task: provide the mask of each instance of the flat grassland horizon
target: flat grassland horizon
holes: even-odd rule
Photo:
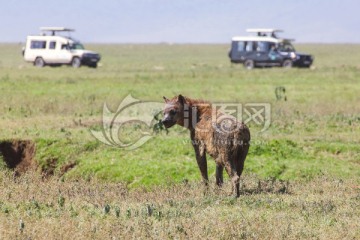
[[[229,44],[93,44],[85,47],[101,53],[102,59],[97,69],[83,67],[76,69],[66,66],[37,68],[22,60],[20,44],[0,44],[0,143],[18,140],[28,140],[35,144],[36,152],[31,160],[38,166],[37,170],[15,177],[0,158],[0,238],[90,238],[106,237],[111,238],[196,238],[239,239],[278,238],[359,239],[360,159],[360,62],[360,44],[295,44],[297,51],[309,53],[316,57],[311,69],[260,68],[248,71],[241,65],[231,64],[227,56]],[[102,144],[91,135],[90,130],[101,130],[102,113],[104,102],[114,112],[128,93],[140,100],[162,102],[162,96],[171,97],[181,94],[214,102],[267,103],[271,105],[271,125],[264,133],[258,133],[258,127],[251,122],[252,142],[242,177],[242,196],[237,200],[226,196],[232,191],[227,183],[222,191],[213,187],[204,195],[196,162],[187,131],[177,127],[156,134],[140,148],[130,151]],[[145,126],[129,126],[120,132],[130,140],[140,137]],[[208,156],[210,183],[214,185],[215,165],[213,160]],[[277,100],[275,90],[278,86],[285,88],[286,99]]]

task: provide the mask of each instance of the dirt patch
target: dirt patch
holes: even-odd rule
[[[46,160],[46,165],[41,166],[40,168],[44,178],[46,178],[55,174],[55,170],[57,165],[58,159],[54,158],[53,158]]]
[[[63,165],[57,170],[58,162],[58,158],[50,158],[46,160],[46,165],[40,166],[35,160],[36,147],[34,142],[29,140],[5,140],[0,142],[0,159],[2,158],[6,165],[9,169],[13,169],[15,174],[19,175],[29,170],[35,171],[40,169],[41,172],[45,178],[50,176],[57,175],[61,176],[76,166],[76,163],[74,162],[67,163]]]
[[[13,169],[18,173],[23,173],[30,169],[36,169],[37,165],[34,159],[36,150],[35,143],[29,140],[6,140],[0,142],[0,154],[2,157],[8,168]]]
[[[76,163],[75,162],[71,162],[69,163],[68,163],[62,166],[60,170],[60,174],[63,175],[67,172],[69,171],[76,166]]]
[[[57,170],[58,160],[59,159],[53,158],[46,160],[47,164],[41,167],[41,171],[43,175],[44,179],[45,178],[56,175],[61,176],[62,176],[76,166],[76,163],[74,162],[67,163],[63,165]]]

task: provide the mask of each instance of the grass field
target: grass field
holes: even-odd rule
[[[312,44],[295,46],[298,51],[311,53],[316,57],[312,69],[291,69],[271,68],[247,71],[240,65],[231,65],[227,57],[228,45],[93,45],[87,47],[101,53],[103,59],[98,69],[61,67],[36,68],[22,60],[20,44],[0,44],[0,75],[0,142],[16,139],[34,141],[37,151],[33,159],[40,166],[34,176],[29,173],[14,180],[5,165],[1,163],[0,226],[0,238],[44,238],[48,236],[67,239],[77,233],[80,238],[106,236],[110,237],[197,238],[237,239],[262,238],[290,238],[350,239],[359,238],[360,150],[360,63],[360,45],[332,45]],[[171,97],[180,93],[188,97],[208,99],[214,102],[271,103],[271,127],[259,135],[256,126],[250,124],[252,143],[243,174],[243,196],[236,200],[229,198],[230,186],[226,185],[223,192],[212,189],[206,196],[201,189],[200,176],[191,145],[188,140],[189,134],[179,127],[157,134],[140,148],[130,151],[101,144],[91,135],[90,130],[98,130],[101,126],[103,103],[107,103],[114,112],[128,93],[141,100],[161,102],[163,96]],[[287,101],[276,100],[275,88],[285,86]],[[210,182],[214,183],[215,163],[208,159]],[[55,177],[40,181],[40,169],[48,173],[55,173]],[[140,135],[141,128],[130,128],[130,137]],[[65,166],[73,167],[63,175]],[[111,211],[104,210],[108,205]],[[36,191],[39,185],[42,191]]]

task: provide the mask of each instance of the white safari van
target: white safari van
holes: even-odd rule
[[[23,54],[25,61],[32,62],[35,66],[40,67],[47,65],[55,66],[65,64],[70,65],[76,68],[80,67],[82,65],[86,65],[90,67],[96,68],[97,64],[100,60],[100,55],[94,51],[85,50],[82,44],[69,36],[56,35],[60,32],[71,32],[75,30],[62,27],[43,27],[39,29],[42,31],[42,35],[32,36],[27,36],[26,44],[23,50]]]

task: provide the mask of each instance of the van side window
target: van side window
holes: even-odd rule
[[[33,49],[45,49],[46,47],[46,41],[41,41],[33,40],[32,42],[31,40],[30,48]]]
[[[69,49],[69,45],[65,44],[62,44],[61,47],[62,50],[68,50]]]
[[[51,41],[49,44],[49,49],[55,49],[56,47],[56,41]]]
[[[239,42],[238,41],[237,51],[239,52],[243,52],[245,48],[245,42],[241,42],[243,41]]]
[[[248,52],[252,52],[253,50],[253,42],[249,41],[248,43],[247,41],[246,48],[247,53]]]
[[[269,44],[270,43],[266,42],[259,41],[258,43],[257,41],[257,46],[256,50],[259,52],[267,52],[269,49]]]

